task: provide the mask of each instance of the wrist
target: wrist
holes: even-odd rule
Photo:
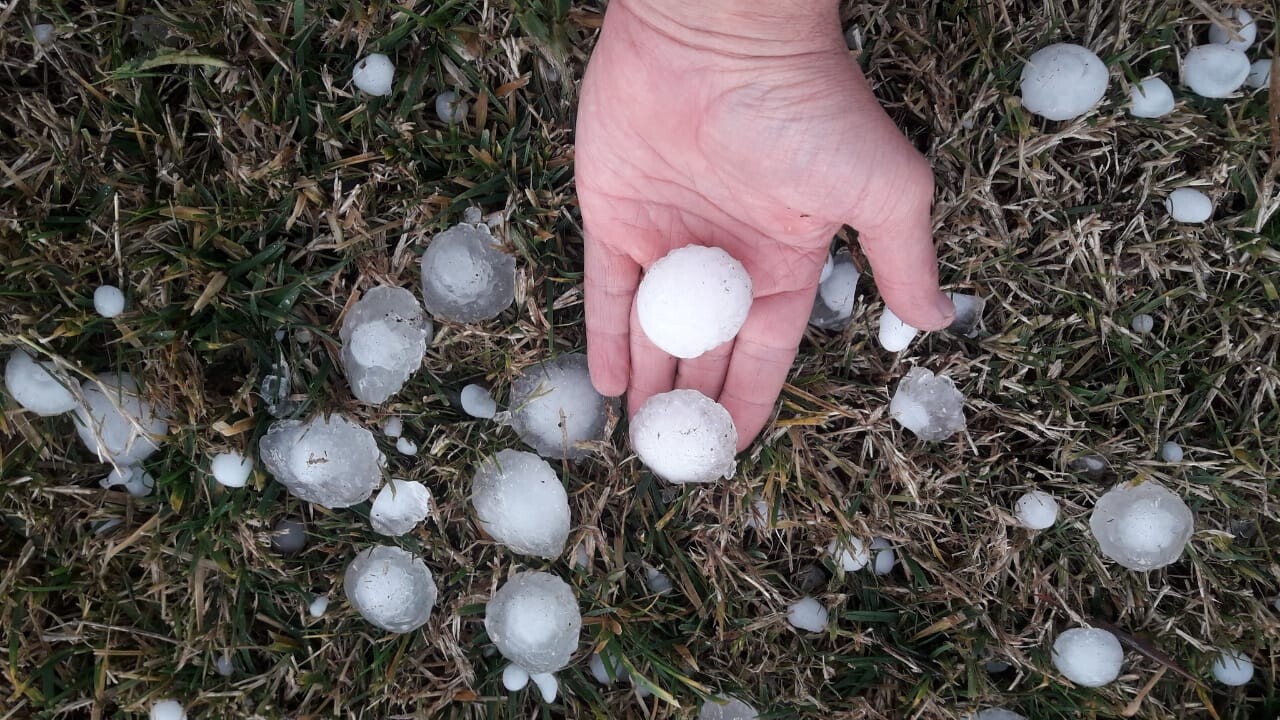
[[[833,39],[842,46],[837,0],[614,0],[610,7],[619,6],[642,22],[686,45],[732,54],[767,55],[792,55],[829,48]]]

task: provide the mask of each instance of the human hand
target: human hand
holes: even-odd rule
[[[649,396],[676,388],[692,388],[718,401],[732,414],[742,450],[767,423],[802,338],[831,238],[845,222],[855,227],[885,303],[904,321],[925,331],[947,326],[955,310],[939,289],[930,226],[932,175],[928,165],[884,114],[842,40],[835,3],[800,0],[613,0],[584,80],[577,126],[576,180],[585,233],[585,297],[590,372],[597,390],[612,397],[626,391],[632,415]],[[634,297],[642,270],[674,248],[694,243],[721,247],[744,264],[753,281],[754,303],[737,338],[694,359],[678,361],[649,342],[635,318]]]

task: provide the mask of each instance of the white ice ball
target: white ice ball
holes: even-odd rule
[[[889,352],[899,352],[905,349],[917,334],[918,330],[902,321],[886,306],[881,315],[879,323],[878,340],[882,347]]]
[[[316,618],[322,617],[327,610],[330,601],[326,595],[319,595],[314,597],[308,608],[308,612],[311,617]]]
[[[1269,86],[1270,80],[1270,76],[1273,60],[1269,58],[1257,60],[1251,64],[1249,73],[1246,78],[1245,84],[1249,87],[1255,89],[1260,89]]]
[[[451,91],[445,91],[436,96],[434,105],[436,114],[441,121],[447,124],[460,124],[466,119],[469,109],[469,105],[467,101],[459,96],[457,92]]]
[[[385,96],[391,92],[395,68],[391,61],[385,54],[373,53],[360,60],[353,69],[352,78],[353,82],[357,88],[368,95],[377,96]]]
[[[1184,453],[1180,445],[1172,441],[1167,441],[1160,447],[1160,457],[1164,462],[1173,463],[1177,463],[1182,461]]]
[[[877,575],[887,575],[892,571],[896,563],[896,554],[890,541],[884,538],[877,537],[873,539],[870,545],[870,549],[875,552],[873,569],[873,573]]]
[[[404,437],[397,438],[396,447],[397,451],[402,454],[408,456],[416,455],[418,448],[416,443],[408,438]]]
[[[1119,676],[1124,654],[1119,642],[1113,634],[1105,630],[1094,628],[1073,628],[1060,634],[1054,642],[1052,660],[1055,668],[1073,682],[1084,687],[1098,687],[1114,681]]]
[[[639,286],[635,302],[639,323],[646,336],[659,348],[673,356],[687,359],[696,357],[733,339],[746,321],[752,302],[752,282],[744,266],[721,248],[689,245],[673,250],[650,266]]]
[[[679,389],[652,396],[646,400],[630,421],[630,443],[641,461],[658,476],[672,483],[712,482],[722,477],[727,479],[733,476],[738,435],[731,416],[723,406],[695,390]]]
[[[1250,13],[1242,8],[1222,8],[1221,13],[1232,21],[1231,26],[1240,39],[1232,39],[1224,29],[1216,24],[1211,24],[1209,30],[1209,38],[1211,43],[1225,46],[1234,50],[1244,51],[1250,47],[1256,39],[1257,31],[1257,25]]]
[[[487,389],[481,385],[473,384],[468,384],[460,391],[460,403],[464,412],[472,417],[484,419],[491,419],[496,415],[497,409],[496,403]]]
[[[854,537],[833,539],[827,548],[827,552],[841,568],[845,572],[856,572],[866,566],[871,561],[870,552],[862,540]]]
[[[1133,116],[1141,118],[1158,118],[1166,115],[1173,110],[1175,103],[1173,94],[1169,86],[1159,77],[1149,77],[1130,87],[1130,112]]]
[[[93,303],[96,311],[103,317],[112,318],[124,311],[125,299],[123,293],[119,288],[109,285],[104,285],[95,289],[93,297]]]
[[[1213,212],[1213,204],[1210,198],[1201,191],[1185,187],[1174,190],[1165,200],[1165,206],[1174,221],[1185,223],[1203,223],[1211,217]]]
[[[1015,503],[1015,513],[1019,521],[1024,527],[1035,530],[1042,530],[1051,527],[1056,521],[1059,510],[1056,500],[1051,494],[1041,491],[1030,491],[1021,496]]]
[[[804,597],[789,607],[787,619],[790,624],[798,629],[810,632],[821,632],[826,629],[829,618],[828,610],[817,600],[812,597]]]
[[[1255,668],[1247,655],[1237,650],[1225,650],[1220,653],[1211,666],[1211,672],[1218,681],[1229,686],[1239,686],[1248,683],[1252,678]]]
[[[1154,318],[1148,314],[1140,314],[1135,316],[1131,319],[1130,326],[1135,333],[1144,334],[1150,333],[1154,328]]]
[[[390,416],[383,421],[382,426],[382,431],[385,436],[393,438],[398,438],[402,435],[403,429],[403,420],[398,416]]]
[[[215,455],[211,462],[211,472],[215,480],[221,485],[231,488],[239,488],[244,486],[252,471],[253,464],[251,459],[245,457],[238,452],[232,451]]]
[[[179,702],[169,699],[154,702],[149,709],[149,720],[185,720],[187,716],[183,707]]]
[[[392,479],[376,495],[370,509],[370,522],[373,530],[381,535],[396,537],[409,533],[430,514],[432,498],[429,491],[421,482]]]
[[[1108,82],[1108,72],[1106,66],[1096,54],[1079,45],[1060,43],[1040,49],[1029,58],[1021,76],[1022,105],[1029,111],[1051,120],[1069,120],[1084,114],[1097,104],[1105,94]]]
[[[71,390],[79,388],[78,382],[72,378],[59,379],[53,375],[54,365],[49,362],[37,362],[23,350],[14,350],[6,364],[4,377],[6,390],[23,408],[40,416],[52,416],[68,412],[76,408],[78,402]]]
[[[1250,62],[1244,53],[1224,45],[1211,44],[1194,47],[1185,56],[1183,67],[1183,77],[1185,84],[1197,94],[1209,98],[1225,98],[1235,92],[1245,82],[1250,70]]]

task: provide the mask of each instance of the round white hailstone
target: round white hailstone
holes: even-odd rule
[[[53,374],[55,366],[49,362],[38,362],[20,348],[11,354],[5,367],[5,385],[8,392],[22,408],[41,416],[53,416],[74,410],[78,405],[72,390],[79,388],[79,383],[71,378],[61,380]]]
[[[1130,327],[1135,333],[1144,334],[1150,333],[1154,328],[1154,318],[1148,314],[1140,314],[1135,316],[1131,320]]]
[[[712,482],[720,478],[732,478],[736,467],[734,457],[738,440],[737,432],[731,417],[725,408],[696,390],[680,389],[650,396],[631,419],[630,436],[632,446],[641,461],[655,474],[671,483]]]
[[[1199,190],[1184,187],[1174,190],[1165,200],[1165,206],[1174,221],[1185,223],[1203,223],[1211,217],[1213,212],[1213,204],[1209,197]]]
[[[650,593],[657,595],[666,595],[672,592],[674,588],[672,581],[668,576],[657,569],[646,565],[644,569],[645,573],[645,584]]]
[[[1056,521],[1059,509],[1056,500],[1051,494],[1041,491],[1030,491],[1021,496],[1015,503],[1015,514],[1018,520],[1024,527],[1035,530],[1042,530],[1051,527]]]
[[[1224,45],[1211,44],[1194,47],[1188,52],[1183,62],[1183,75],[1184,83],[1200,96],[1208,98],[1225,98],[1234,93],[1244,82],[1250,72],[1250,63],[1246,55],[1241,51],[1232,49]]]
[[[591,381],[586,356],[573,352],[526,368],[512,384],[509,403],[512,427],[523,441],[542,456],[559,459],[578,460],[590,454],[592,450],[582,444],[604,439],[609,414],[617,407],[616,399],[604,397],[597,392]]]
[[[887,575],[892,571],[896,562],[896,554],[889,540],[878,537],[873,539],[869,546],[871,551],[875,551],[873,570],[874,574],[879,575]]]
[[[514,257],[502,251],[499,242],[485,225],[461,223],[434,236],[420,260],[421,289],[426,310],[437,318],[460,323],[471,323],[492,319],[500,314],[514,302],[516,266]]]
[[[759,716],[757,710],[748,704],[735,698],[721,698],[713,700],[708,700],[703,703],[699,711],[698,720],[757,720]]]
[[[842,263],[832,270],[819,286],[818,294],[820,299],[830,310],[847,315],[851,313],[859,277],[859,273],[851,263],[846,264]]]
[[[348,566],[344,575],[344,591],[352,607],[371,624],[384,630],[401,634],[413,631],[428,621],[437,597],[437,588],[430,570],[421,559],[400,548],[391,546],[377,546],[360,551]]]
[[[230,677],[234,671],[234,665],[230,654],[225,653],[218,656],[214,661],[214,669],[221,677]]]
[[[1113,634],[1105,630],[1094,628],[1073,628],[1060,634],[1054,641],[1052,659],[1055,668],[1074,683],[1086,687],[1099,687],[1114,681],[1119,675],[1124,654],[1119,642]]]
[[[879,322],[878,340],[882,347],[889,352],[899,352],[905,349],[917,334],[918,330],[902,321],[886,306],[881,315]]]
[[[372,529],[379,534],[392,537],[398,537],[411,531],[429,515],[432,502],[431,494],[421,482],[392,479],[375,497],[370,510],[370,520]]]
[[[82,387],[82,396],[84,404],[75,406],[76,430],[85,447],[102,461],[110,461],[121,466],[136,465],[157,450],[159,440],[168,432],[167,411],[141,398],[136,380],[128,373],[104,373]]]
[[[496,415],[497,409],[496,403],[487,389],[479,384],[468,384],[460,391],[460,403],[464,412],[473,417],[483,419],[491,419]]]
[[[1107,67],[1096,54],[1079,45],[1060,43],[1048,46],[1031,55],[1021,75],[1022,105],[1029,111],[1054,121],[1069,120],[1084,114],[1096,105],[1106,92],[1108,81]]]
[[[311,617],[316,618],[322,617],[325,613],[329,604],[329,598],[325,595],[317,595],[309,605],[308,610]]]
[[[502,675],[502,682],[505,689],[512,692],[518,691],[527,686],[530,680],[530,676],[528,672],[518,665],[511,663],[504,668]]]
[[[51,24],[38,24],[32,27],[32,33],[33,39],[37,45],[47,45],[53,42],[55,38],[55,27]]]
[[[597,683],[606,686],[611,685],[623,676],[621,670],[621,664],[614,661],[611,655],[607,666],[603,657],[598,653],[593,653],[589,659],[588,668],[590,673]]]
[[[571,519],[566,490],[551,465],[534,453],[505,449],[478,465],[472,480],[471,501],[479,526],[497,542],[518,553],[553,559],[562,555],[570,531]]]
[[[869,550],[861,539],[853,537],[833,539],[828,546],[827,552],[844,572],[855,572],[862,569],[869,563],[871,558]]]
[[[1130,87],[1130,112],[1133,116],[1141,118],[1156,118],[1164,116],[1173,111],[1175,100],[1172,92],[1168,85],[1159,77],[1151,77],[1143,80],[1139,83]]]
[[[733,339],[746,321],[752,302],[752,282],[744,266],[721,248],[689,245],[671,251],[648,268],[639,286],[635,299],[638,321],[645,335],[659,348],[673,356],[686,359],[694,358]]]
[[[1249,87],[1255,89],[1261,89],[1269,86],[1271,71],[1273,60],[1269,58],[1255,61],[1250,66],[1250,71],[1246,79],[1245,84]]]
[[[1184,455],[1183,450],[1176,442],[1171,441],[1167,441],[1160,447],[1160,457],[1164,462],[1173,463],[1177,463],[1182,461]]]
[[[1234,39],[1230,37],[1225,29],[1217,24],[1211,24],[1209,30],[1209,38],[1211,43],[1224,46],[1234,50],[1243,51],[1248,49],[1256,39],[1257,31],[1257,25],[1250,13],[1242,8],[1222,8],[1222,14],[1235,22],[1230,23],[1231,28],[1240,38]]]
[[[1194,519],[1189,508],[1178,496],[1157,483],[1148,481],[1136,485],[1121,483],[1102,495],[1098,500],[1090,517],[1090,529],[1098,542],[1102,554],[1129,569],[1144,572],[1171,564],[1180,557],[1194,530]]]
[[[558,692],[558,683],[554,675],[550,673],[539,673],[535,674],[531,674],[530,678],[539,689],[545,703],[552,703],[556,699]]]
[[[810,632],[821,632],[826,629],[829,618],[828,610],[817,600],[812,597],[805,597],[788,607],[787,621],[794,627]]]
[[[820,273],[819,284],[825,283],[830,276],[834,268],[834,255],[829,254],[826,259]]]
[[[1218,681],[1229,686],[1240,686],[1248,683],[1254,675],[1255,668],[1249,657],[1241,651],[1235,650],[1225,650],[1220,653],[1211,666],[1211,672]]]
[[[123,487],[132,497],[146,497],[154,491],[155,481],[153,477],[139,466],[127,466],[119,468],[113,469],[107,477],[100,481],[100,486],[106,490],[117,486]]]
[[[95,289],[93,296],[93,303],[96,311],[103,317],[112,318],[123,312],[125,304],[124,294],[119,288],[109,285],[104,285]]]
[[[1002,708],[988,708],[971,715],[967,716],[967,720],[1027,720],[1025,716]]]
[[[521,572],[514,575],[496,591],[486,606],[484,625],[490,638],[504,657],[528,671],[531,675],[555,672],[566,666],[578,645],[582,622],[577,600],[571,587],[558,577],[542,572]]]
[[[403,431],[403,420],[398,416],[391,416],[384,420],[382,426],[382,431],[385,436],[393,438],[399,438]]]
[[[156,702],[151,705],[149,712],[149,720],[186,720],[186,714],[182,705],[177,701],[169,699],[165,699]]]
[[[232,451],[215,455],[211,462],[211,472],[215,480],[224,487],[235,488],[244,487],[252,471],[253,463],[251,459],[243,456],[238,452]]]
[[[418,448],[415,442],[405,437],[401,437],[397,439],[396,446],[397,451],[404,455],[409,456],[416,455]]]
[[[338,413],[326,417],[318,416],[308,421],[284,420],[274,422],[259,443],[259,455],[267,470],[297,498],[329,508],[348,507],[366,500],[382,478],[385,460],[379,451],[373,434]]]
[[[435,99],[435,111],[439,119],[446,124],[461,124],[467,117],[469,110],[469,103],[453,91],[446,91],[439,94]]]
[[[352,74],[352,80],[357,88],[368,95],[377,96],[385,96],[391,92],[395,68],[391,61],[385,54],[373,53],[360,60],[354,67]]]

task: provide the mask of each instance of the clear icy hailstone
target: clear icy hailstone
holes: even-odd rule
[[[112,318],[123,312],[125,304],[125,299],[121,290],[115,286],[104,285],[94,289],[93,302],[96,312],[105,318]]]
[[[224,487],[235,488],[244,487],[252,471],[253,464],[251,458],[247,458],[235,451],[216,454],[211,461],[211,472],[215,480]]]
[[[829,618],[828,610],[817,600],[812,597],[805,597],[788,607],[787,621],[794,627],[810,632],[821,632],[826,629]]]
[[[967,716],[968,720],[1027,720],[1025,716],[1002,708],[987,708],[971,715]]]
[[[820,273],[819,284],[824,283],[830,276],[834,268],[834,256],[829,254],[826,259]]]
[[[1057,502],[1051,494],[1041,491],[1030,491],[1021,496],[1015,503],[1015,514],[1020,524],[1027,528],[1035,530],[1042,530],[1051,527],[1056,521],[1059,510]]]
[[[370,510],[370,522],[374,531],[385,536],[398,537],[411,531],[429,515],[432,501],[431,494],[421,482],[392,479],[375,497]]]
[[[827,552],[844,572],[855,572],[865,567],[871,561],[870,552],[862,540],[855,537],[833,539],[827,548]]]
[[[461,389],[460,396],[460,403],[463,410],[469,416],[482,419],[491,419],[496,415],[497,405],[487,388],[477,384],[468,384]]]
[[[479,526],[494,540],[518,553],[550,559],[558,557],[563,553],[570,529],[571,520],[566,491],[554,470],[546,461],[532,453],[506,449],[487,459],[479,465],[472,479],[471,501]]]
[[[1160,457],[1164,462],[1171,463],[1177,463],[1182,461],[1184,455],[1183,450],[1176,442],[1171,441],[1167,441],[1160,447]]]
[[[273,549],[282,554],[294,554],[301,551],[306,546],[306,536],[305,525],[300,519],[287,517],[279,519],[272,528],[271,543]]]
[[[74,408],[77,432],[85,447],[102,461],[122,466],[135,465],[156,451],[168,428],[168,415],[166,410],[142,398],[137,382],[130,373],[101,373],[95,380],[85,383],[82,388],[83,405],[78,405]]]
[[[873,539],[869,546],[871,551],[875,551],[873,570],[874,575],[887,575],[892,571],[896,563],[896,554],[890,541],[884,538],[877,537]]]
[[[630,421],[630,438],[632,446],[640,460],[655,474],[671,483],[712,482],[720,478],[730,479],[736,471],[735,455],[738,437],[733,421],[725,408],[696,390],[679,389],[651,396],[643,404]]]
[[[1135,333],[1142,334],[1150,333],[1154,328],[1154,318],[1148,314],[1140,314],[1135,316],[1131,319],[1130,326]]]
[[[259,389],[268,413],[272,416],[278,418],[284,417],[294,412],[298,408],[298,404],[290,398],[291,388],[290,365],[282,356],[279,361],[273,364],[269,372],[263,376]]]
[[[1169,194],[1165,201],[1165,206],[1174,221],[1185,223],[1202,223],[1209,219],[1213,212],[1213,204],[1210,198],[1199,190],[1184,187],[1175,190]]]
[[[186,720],[186,714],[184,708],[178,701],[170,699],[164,699],[156,702],[152,704],[149,710],[149,720]]]
[[[396,444],[397,451],[403,455],[410,456],[416,455],[418,448],[416,443],[407,437],[398,437]]]
[[[437,598],[437,588],[431,572],[421,559],[400,548],[392,546],[376,546],[359,552],[348,566],[344,575],[344,591],[349,602],[358,613],[374,626],[393,633],[405,633],[413,631],[427,622]]]
[[[578,444],[603,440],[610,407],[616,407],[616,399],[607,399],[598,393],[592,385],[585,356],[574,352],[527,367],[513,383],[509,403],[512,427],[524,442],[545,457],[576,460],[587,456],[591,451]]]
[[[1147,481],[1136,485],[1121,483],[1099,498],[1090,517],[1090,529],[1097,540],[1103,555],[1132,570],[1147,571],[1171,564],[1179,558],[1194,530],[1194,521],[1191,511],[1178,496],[1155,482]]]
[[[859,274],[848,252],[843,250],[829,259],[830,271],[824,270],[825,276],[820,284],[808,322],[815,327],[825,330],[838,330],[847,325],[853,312]]]
[[[100,482],[100,487],[107,489],[121,485],[132,497],[144,497],[149,495],[153,492],[155,484],[154,478],[142,468],[137,466],[124,466],[111,471],[109,475]]]
[[[1231,49],[1241,51],[1247,50],[1255,41],[1257,33],[1257,25],[1250,13],[1241,8],[1235,8],[1223,7],[1220,12],[1231,21],[1230,26],[1240,39],[1231,38],[1225,29],[1217,24],[1211,24],[1209,30],[1209,39],[1211,43],[1224,46]]]
[[[381,455],[371,432],[358,426],[342,415],[334,414],[327,418],[318,416],[308,421],[284,420],[273,423],[259,444],[260,455],[268,471],[297,498],[329,508],[343,508],[365,501],[381,479]]]
[[[712,700],[708,700],[703,703],[699,711],[698,720],[756,720],[759,716],[758,711],[747,703],[735,698],[720,698]]]
[[[1249,87],[1255,89],[1261,89],[1269,86],[1270,76],[1273,60],[1269,58],[1255,61],[1250,66],[1250,71],[1246,78],[1245,84]]]
[[[515,286],[515,259],[501,250],[486,225],[461,223],[434,236],[420,260],[422,289],[425,308],[434,317],[452,322],[469,323],[493,319],[513,303]]]
[[[546,703],[552,703],[556,699],[558,688],[558,682],[552,673],[537,673],[530,675],[530,679],[538,688],[543,698]]]
[[[311,617],[316,618],[322,617],[327,610],[330,601],[326,595],[316,595],[308,606],[308,612]]]
[[[454,91],[445,91],[436,96],[434,105],[437,116],[441,121],[447,124],[462,124],[467,117],[470,105]]]
[[[674,588],[671,578],[659,570],[646,564],[643,569],[645,574],[644,581],[645,585],[649,592],[656,595],[666,595],[671,593]]]
[[[401,437],[403,430],[403,420],[398,416],[392,416],[385,419],[382,424],[382,432],[386,437],[395,438]]]
[[[955,310],[955,314],[952,322],[948,328],[950,332],[970,338],[976,337],[981,326],[982,315],[986,302],[985,298],[978,296],[956,292],[951,292],[947,294],[952,301]]]
[[[378,53],[372,53],[359,61],[353,69],[352,80],[357,88],[368,95],[377,96],[385,96],[391,92],[395,68],[391,61],[386,55]]]
[[[1245,54],[1224,45],[1211,44],[1194,47],[1188,52],[1183,63],[1183,82],[1200,96],[1208,98],[1225,98],[1234,93],[1244,82],[1250,70],[1250,63]]]
[[[721,248],[689,245],[671,251],[648,268],[639,286],[635,301],[637,318],[644,333],[658,348],[675,357],[687,359],[694,358],[733,339],[746,321],[752,302],[752,281],[743,265]]]
[[[918,333],[917,329],[900,320],[887,305],[881,314],[879,322],[878,340],[882,348],[890,352],[899,352],[905,349]]]
[[[966,427],[963,409],[964,398],[949,377],[939,376],[922,367],[914,367],[898,384],[890,404],[890,416],[904,427],[911,431],[920,439],[926,441],[943,441]]]
[[[62,376],[51,362],[37,362],[23,350],[17,349],[10,355],[5,367],[5,386],[9,395],[25,409],[41,416],[53,416],[74,410],[78,404],[72,390],[79,390],[79,383],[72,378]]]
[[[229,653],[222,653],[214,661],[214,669],[221,677],[230,677],[234,671],[234,663]]]
[[[354,396],[365,403],[381,404],[398,392],[411,375],[420,367],[433,331],[432,325],[412,293],[402,288],[382,286],[370,290],[348,311],[340,330],[342,345],[341,359]]]
[[[1105,630],[1094,628],[1073,628],[1060,634],[1054,641],[1052,659],[1055,668],[1074,683],[1086,687],[1098,687],[1114,681],[1119,675],[1124,654],[1119,642],[1113,634]]]
[[[1241,651],[1235,650],[1224,650],[1214,660],[1211,667],[1211,671],[1216,680],[1228,686],[1239,686],[1247,684],[1254,675],[1255,668],[1249,657]]]
[[[505,689],[509,691],[513,692],[523,689],[528,683],[530,679],[529,673],[520,666],[513,664],[509,664],[503,669],[502,680]]]
[[[1054,121],[1069,120],[1084,114],[1096,105],[1106,92],[1108,81],[1108,71],[1101,59],[1088,49],[1074,44],[1061,43],[1048,46],[1034,53],[1028,60],[1021,75],[1022,105],[1029,111]]]
[[[55,27],[51,24],[38,24],[32,27],[32,35],[33,39],[37,45],[47,45],[53,42],[55,38]]]
[[[566,666],[578,644],[582,623],[579,607],[572,588],[558,577],[542,572],[522,572],[514,575],[495,593],[486,606],[484,628],[503,656],[532,674],[552,673]]]
[[[1143,80],[1139,83],[1130,87],[1130,101],[1129,110],[1133,116],[1141,118],[1155,118],[1162,117],[1173,111],[1175,100],[1172,92],[1168,85],[1159,77],[1151,77]]]

